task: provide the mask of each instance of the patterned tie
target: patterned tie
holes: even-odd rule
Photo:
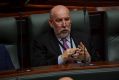
[[[68,40],[65,38],[62,39],[62,40],[64,48],[66,48],[64,50],[68,49],[69,47],[67,43]]]
[[[63,43],[64,49],[65,50],[69,48],[68,44],[67,43],[68,40],[66,38],[62,38],[64,39],[61,39]],[[65,63],[67,64],[71,63],[75,63],[75,61],[71,59],[70,61],[70,59]]]

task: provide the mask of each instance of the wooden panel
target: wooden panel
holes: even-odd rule
[[[54,72],[64,71],[77,70],[85,70],[94,69],[109,68],[114,68],[119,67],[119,62],[95,62],[97,63],[92,63],[89,65],[86,64],[82,65],[78,64],[74,64],[60,65],[45,66],[34,68],[24,69],[24,70],[10,71],[0,72],[0,78],[4,78],[9,77],[7,78],[12,77],[23,76],[36,74],[40,74]]]

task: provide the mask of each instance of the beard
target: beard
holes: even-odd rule
[[[60,39],[61,38],[65,38],[70,34],[70,30],[68,29],[63,29],[65,30],[61,30],[59,34]]]

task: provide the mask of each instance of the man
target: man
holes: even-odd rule
[[[71,23],[72,23],[69,10],[68,8],[62,5],[57,5],[51,9],[49,23],[52,29],[52,30],[48,32],[40,37],[38,39],[34,40],[33,45],[33,51],[31,57],[31,62],[32,66],[50,65],[59,64],[76,63],[89,62],[91,61],[91,57],[87,49],[87,46],[89,49],[89,43],[91,42],[85,41],[89,39],[85,37],[86,36],[80,37],[83,36],[78,33],[80,32],[72,31],[71,28]],[[90,48],[89,50],[91,51]]]

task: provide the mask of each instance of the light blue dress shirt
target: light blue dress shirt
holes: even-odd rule
[[[66,42],[70,49],[71,48],[71,44],[70,41],[71,43],[70,39],[72,39],[72,47],[75,48],[76,48],[76,46],[72,38],[70,38],[70,34],[67,38],[66,36],[67,41],[68,42]],[[61,55],[59,55],[58,58],[58,64],[62,64],[63,62],[63,58],[62,60]],[[62,53],[62,55],[64,50],[61,45],[59,44],[60,49]],[[59,40],[62,45],[63,43],[62,41],[61,38],[58,38],[58,40]]]

